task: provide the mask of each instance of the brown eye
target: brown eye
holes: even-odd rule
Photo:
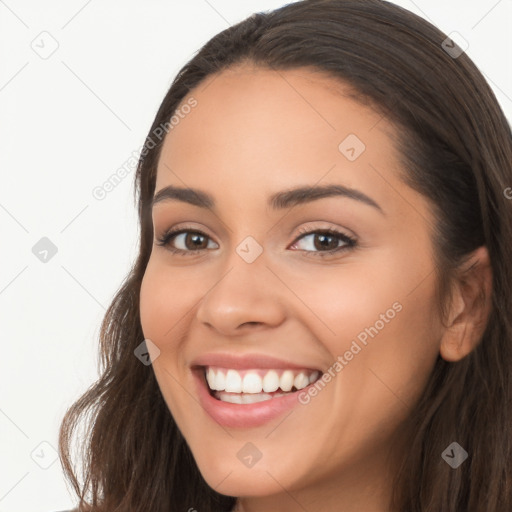
[[[294,243],[292,247],[295,248],[301,249],[307,252],[317,253],[321,256],[328,254],[350,249],[356,245],[356,241],[354,238],[332,229],[325,230],[301,231],[303,233]]]
[[[204,233],[196,230],[184,229],[167,231],[158,241],[158,245],[166,247],[172,252],[184,254],[189,253],[194,253],[213,247],[208,247],[208,243],[211,242],[210,237]]]
[[[183,240],[183,243],[187,249],[192,250],[198,249],[207,248],[208,243],[207,242],[207,237],[198,233],[187,232],[189,233],[185,233],[184,232],[185,236]]]

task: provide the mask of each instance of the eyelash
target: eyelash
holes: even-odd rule
[[[333,236],[344,242],[346,245],[326,251],[302,251],[306,253],[313,253],[315,256],[324,257],[353,248],[358,244],[356,239],[334,229],[327,229],[307,230],[307,228],[300,228],[299,235],[292,244],[293,245],[306,236],[312,234],[324,234]],[[157,239],[157,245],[164,247],[172,253],[191,256],[209,249],[186,250],[186,251],[172,247],[169,243],[178,235],[184,233],[191,233],[198,234],[207,238],[211,238],[206,234],[194,228],[185,227],[177,229],[170,229],[164,232],[161,237]]]

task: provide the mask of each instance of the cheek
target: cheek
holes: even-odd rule
[[[382,251],[370,265],[366,262],[353,262],[346,268],[335,269],[327,275],[326,271],[311,272],[307,281],[298,281],[294,290],[315,315],[309,313],[303,316],[303,322],[307,318],[308,327],[327,349],[331,356],[333,365],[340,355],[343,359],[342,366],[338,365],[331,370],[336,375],[343,374],[343,379],[334,379],[344,402],[351,401],[353,410],[361,412],[361,419],[369,409],[376,411],[384,407],[402,410],[404,403],[410,404],[416,400],[424,387],[438,355],[440,333],[438,327],[434,298],[434,275],[428,261],[410,260],[408,251],[390,253]]]
[[[390,295],[389,300],[397,299],[400,307],[391,315],[386,314],[381,322],[369,318],[369,323],[362,332],[365,341],[364,345],[360,343],[362,348],[360,385],[366,389],[365,398],[366,404],[380,417],[383,424],[393,424],[406,417],[423,392],[436,361],[439,351],[439,334],[436,329],[433,282],[429,279],[411,293],[411,289]]]
[[[295,280],[294,291],[310,309],[313,314],[302,316],[311,318],[309,326],[326,345],[333,357],[349,349],[352,340],[357,339],[368,346],[371,339],[392,339],[412,348],[416,344],[427,349],[422,340],[435,339],[438,333],[434,303],[434,274],[428,257],[410,259],[411,250],[410,246],[400,247],[398,243],[372,251],[371,260],[364,258],[349,260],[339,267],[311,269],[305,279]],[[393,352],[393,342],[389,349]]]
[[[180,272],[174,272],[157,261],[150,260],[143,278],[140,291],[140,315],[142,329],[145,337],[153,340],[159,345],[169,345],[180,330],[182,324],[186,322],[186,313],[192,309],[194,304],[198,299],[193,286],[180,276]]]
[[[338,267],[310,269],[306,279],[295,280],[293,291],[309,309],[308,313],[301,316],[302,321],[308,320],[308,326],[327,347],[334,357],[349,349],[351,340],[359,336],[363,338],[366,329],[377,323],[380,329],[389,324],[382,324],[381,315],[385,315],[385,320],[393,321],[398,315],[396,311],[403,296],[402,289],[403,280],[395,281],[386,267],[379,262],[378,254],[372,262],[352,261]]]
[[[148,264],[141,284],[140,295],[140,313],[141,325],[145,339],[151,340],[160,350],[159,356],[153,360],[152,367],[164,399],[175,420],[180,420],[183,415],[180,411],[186,410],[192,405],[187,402],[187,395],[177,380],[182,380],[183,362],[181,358],[181,350],[182,340],[186,339],[185,327],[186,323],[185,311],[190,309],[187,305],[187,301],[182,289],[186,285],[176,279],[174,273],[157,261],[151,259]]]
[[[152,365],[155,375],[170,409],[174,411],[180,410],[182,402],[188,400],[188,394],[183,394],[183,388],[178,382],[191,377],[187,374],[185,357],[187,340],[189,339],[190,323],[199,302],[206,291],[201,288],[200,283],[190,278],[190,274],[179,268],[172,268],[157,258],[149,261],[141,284],[139,309],[142,329],[145,338],[151,340],[160,350],[159,356],[154,360]]]

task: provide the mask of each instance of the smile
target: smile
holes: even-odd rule
[[[221,401],[237,404],[250,404],[270,400],[296,392],[315,382],[320,377],[320,371],[308,369],[251,369],[239,370],[210,366],[205,368],[205,377],[212,396]]]
[[[208,416],[223,427],[240,428],[244,429],[262,426],[272,420],[276,419],[289,410],[301,404],[298,398],[299,394],[304,392],[320,378],[322,372],[315,370],[299,370],[259,369],[237,370],[220,367],[203,367],[192,372],[196,382],[196,389],[200,403]],[[275,389],[274,391],[264,391],[264,389]],[[211,389],[216,386],[222,389]],[[230,389],[236,391],[226,391]]]

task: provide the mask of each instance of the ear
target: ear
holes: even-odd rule
[[[481,340],[489,319],[492,303],[492,269],[488,252],[486,246],[482,246],[473,252],[470,258],[463,264],[463,268],[459,269],[456,280],[452,303],[448,316],[448,323],[442,336],[440,344],[440,355],[445,361],[456,362],[463,358],[476,348]]]

